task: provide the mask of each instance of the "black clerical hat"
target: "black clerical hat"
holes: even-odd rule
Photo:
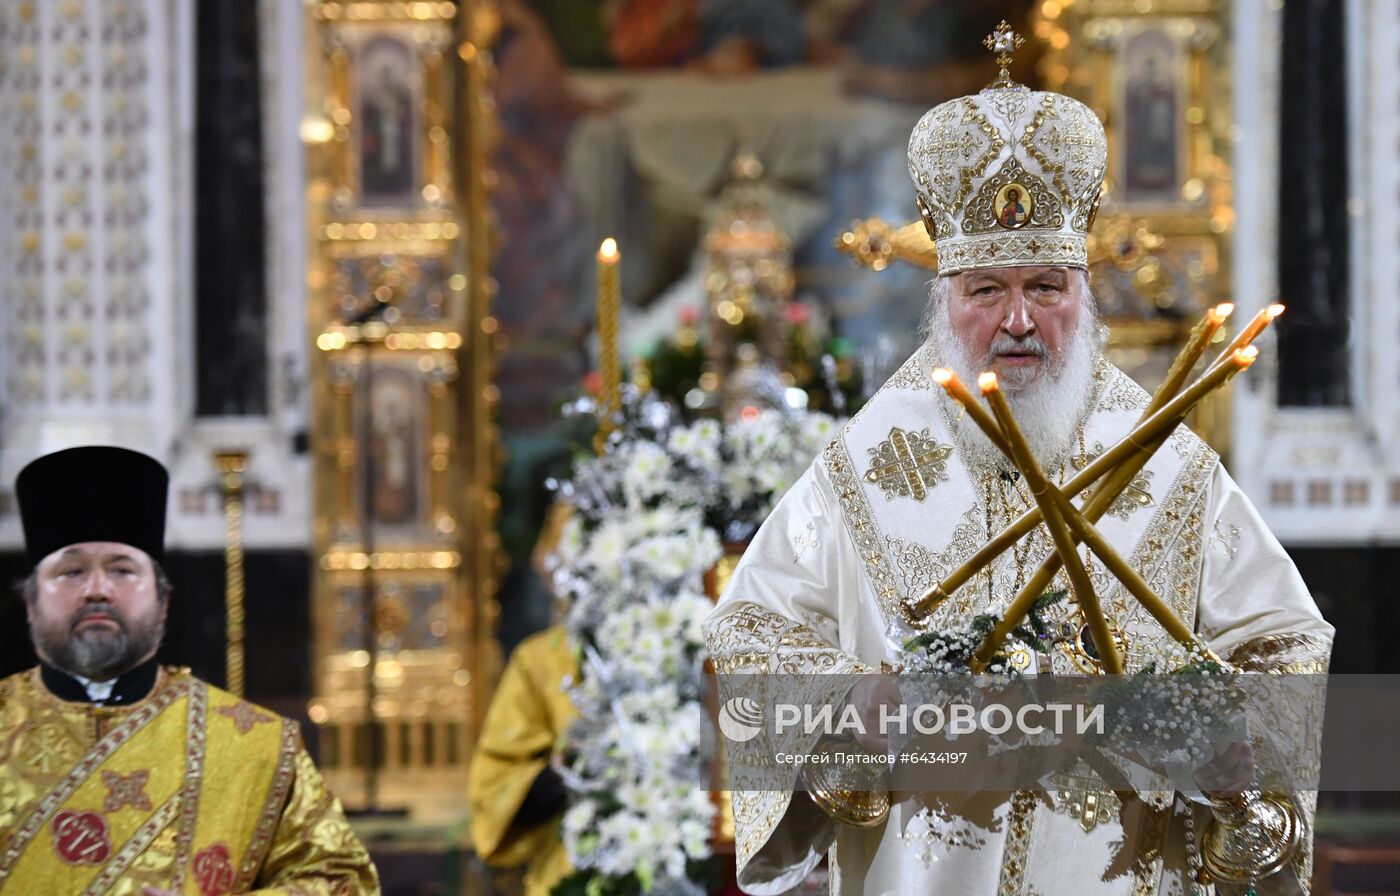
[[[71,544],[96,541],[116,542],[140,548],[158,562],[162,560],[169,474],[157,460],[138,452],[110,446],[83,446],[59,451],[36,459],[21,470],[15,484],[28,556],[35,566],[48,554]]]

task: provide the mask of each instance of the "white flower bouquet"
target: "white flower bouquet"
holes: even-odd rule
[[[670,404],[627,386],[622,417],[603,454],[580,456],[568,481],[550,483],[573,512],[548,563],[555,589],[568,603],[566,625],[582,653],[581,673],[569,690],[580,717],[565,736],[561,773],[571,794],[561,834],[576,872],[554,889],[559,894],[704,893],[715,810],[709,791],[714,739],[704,710],[704,645],[700,624],[713,605],[704,590],[704,575],[723,556],[723,545],[746,541],[837,430],[838,421],[822,413],[763,411],[728,425],[712,419],[684,422]],[[588,414],[594,407],[585,398],[565,411]]]

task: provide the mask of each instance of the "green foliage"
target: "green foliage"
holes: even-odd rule
[[[973,656],[1001,620],[1001,615],[988,613],[975,616],[964,628],[951,631],[938,630],[923,632],[907,640],[904,646],[906,652],[925,656],[946,665],[949,671],[970,671]],[[1053,589],[1039,596],[1032,605],[1025,622],[1012,630],[1011,636],[1025,644],[1035,644],[1052,636],[1050,625],[1043,617],[1046,611],[1067,597],[1065,589]],[[1010,670],[1010,655],[1000,650],[989,660],[987,672],[1001,673]]]
[[[704,353],[697,341],[668,338],[656,343],[646,357],[645,362],[652,388],[658,393],[678,405],[688,391],[697,387],[704,367]]]

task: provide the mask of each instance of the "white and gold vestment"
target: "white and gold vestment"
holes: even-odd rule
[[[925,345],[854,418],[776,508],[750,545],[705,628],[719,672],[833,673],[872,670],[898,658],[887,644],[886,627],[900,616],[899,600],[922,594],[1033,503],[1023,483],[993,466],[968,462],[959,449],[954,427],[971,426],[929,376],[937,361]],[[1012,896],[1178,896],[1188,892],[1183,813],[1197,811],[1199,830],[1210,814],[1164,792],[1120,799],[1110,793],[1089,794],[1069,779],[1047,793],[983,794],[961,811],[939,815],[908,800],[896,802],[883,825],[862,830],[829,819],[804,792],[735,792],[738,883],[750,893],[779,893],[795,885],[830,851],[833,892],[855,894],[937,893]],[[1099,524],[1100,531],[1217,654],[1249,670],[1324,671],[1332,635],[1289,558],[1209,447],[1184,427],[1176,432]],[[1093,397],[1072,456],[1044,464],[1061,483],[1090,458],[1128,433],[1148,402],[1146,393],[1113,365],[1098,359]],[[1041,526],[958,591],[933,614],[931,626],[958,626],[977,614],[1001,611],[1053,547]],[[1127,671],[1170,667],[1173,645],[1153,619],[1098,563],[1085,559],[1111,624],[1125,634]],[[1284,884],[1308,873],[1306,853],[1293,868],[1260,882],[1259,894],[1291,892]],[[1081,674],[1083,660],[1067,646],[1049,654],[1055,674]]]

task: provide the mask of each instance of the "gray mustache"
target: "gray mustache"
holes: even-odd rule
[[[1048,348],[1038,336],[1030,335],[1019,339],[1002,334],[994,339],[988,348],[988,361],[1004,354],[1013,353],[1032,354],[1043,358],[1048,355]]]
[[[102,615],[113,619],[124,632],[127,628],[124,617],[109,604],[92,604],[83,607],[71,617],[70,627],[75,627],[81,621],[90,616]]]

